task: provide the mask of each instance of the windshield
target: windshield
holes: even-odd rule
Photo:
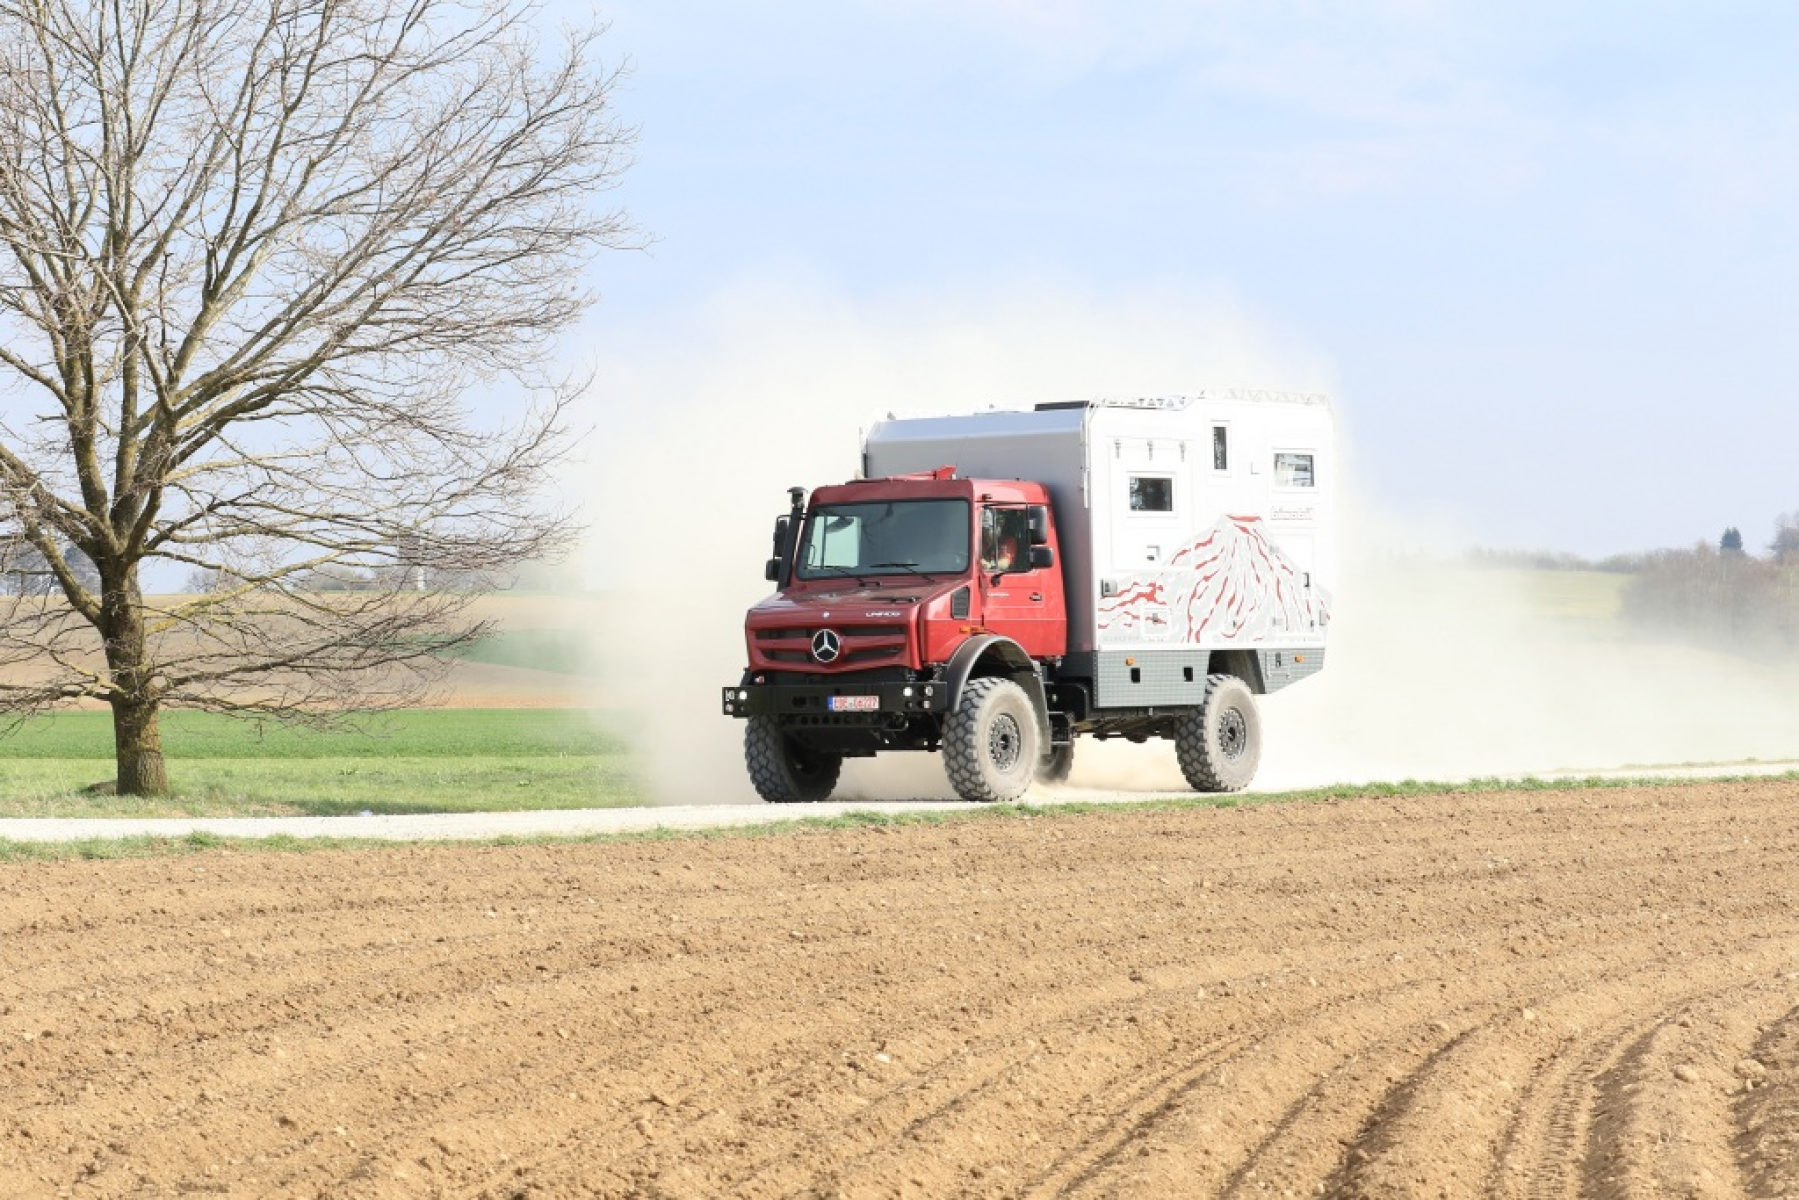
[[[913,500],[840,504],[817,507],[807,518],[800,545],[797,576],[806,580],[841,577],[965,572],[969,565],[971,519],[967,500]]]

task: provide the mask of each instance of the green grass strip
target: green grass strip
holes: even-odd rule
[[[152,799],[96,794],[87,790],[114,778],[111,718],[108,712],[59,712],[34,720],[0,740],[0,817],[235,817],[478,812],[629,806],[644,801],[625,742],[586,711],[549,709],[415,710],[366,717],[364,730],[323,731],[237,721],[214,714],[175,711],[163,715],[164,746],[173,795]]]
[[[353,718],[355,728],[327,731],[234,719],[219,714],[174,710],[161,714],[164,753],[173,768],[183,759],[258,759],[433,757],[535,757],[617,755],[628,751],[623,739],[603,728],[595,713],[568,709],[415,709]],[[35,718],[0,739],[0,767],[7,761],[27,759],[85,760],[110,763],[113,757],[112,717],[108,711],[58,711]]]
[[[0,818],[264,817],[493,812],[626,807],[644,802],[629,759],[622,756],[565,756],[546,758],[445,756],[413,758],[211,759],[174,760],[170,765],[172,795],[152,798],[91,794],[82,788],[112,778],[111,764],[64,760],[26,760],[0,764]]]

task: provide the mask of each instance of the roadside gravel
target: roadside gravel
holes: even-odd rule
[[[0,819],[0,841],[65,842],[143,837],[181,838],[197,832],[222,837],[253,839],[275,837],[388,840],[403,842],[474,841],[508,837],[564,837],[773,824],[808,818],[828,819],[856,812],[891,814],[969,810],[982,805],[947,800],[890,800],[777,805],[759,803],[477,813],[255,818],[54,818]],[[1127,792],[1082,788],[1035,789],[1027,798],[1032,805],[1087,804],[1125,804],[1192,796],[1184,792]],[[1655,770],[1655,777],[1704,779],[1731,776],[1768,776],[1799,770],[1799,762],[1688,766]],[[1560,774],[1564,777],[1593,774],[1620,779],[1645,776],[1641,769]]]

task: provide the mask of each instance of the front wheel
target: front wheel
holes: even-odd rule
[[[1005,678],[987,677],[968,680],[944,728],[942,751],[948,776],[958,796],[973,802],[1010,802],[1022,796],[1031,783],[1040,757],[1040,740],[1036,714],[1029,698],[1019,685]]]
[[[1259,765],[1261,730],[1253,695],[1245,682],[1231,675],[1208,675],[1204,698],[1197,708],[1186,710],[1178,720],[1175,737],[1178,763],[1189,785],[1200,792],[1234,792],[1249,785]]]
[[[769,803],[807,803],[825,801],[838,782],[843,756],[808,748],[788,736],[772,716],[757,715],[749,718],[745,728],[744,757],[750,778],[759,795]]]

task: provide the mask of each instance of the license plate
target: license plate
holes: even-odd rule
[[[832,712],[863,712],[879,710],[879,698],[875,696],[855,696],[829,696],[829,707]]]

